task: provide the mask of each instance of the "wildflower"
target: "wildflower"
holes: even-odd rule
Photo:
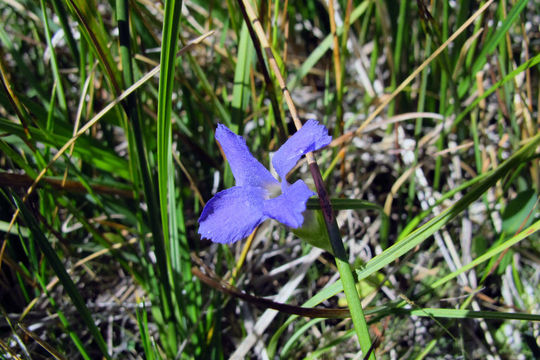
[[[199,233],[203,238],[207,238],[215,242],[230,244],[247,237],[260,223],[269,218],[274,219],[292,228],[300,228],[304,220],[303,213],[306,209],[306,202],[314,194],[301,179],[291,185],[286,180],[286,175],[304,154],[315,151],[328,145],[331,139],[325,126],[314,120],[308,120],[303,127],[287,140],[274,155],[272,162],[274,168],[279,176],[281,183],[258,161],[251,154],[243,138],[235,134],[222,124],[218,124],[215,136],[216,140],[220,143],[229,163],[237,185],[217,193],[205,206],[199,220]]]

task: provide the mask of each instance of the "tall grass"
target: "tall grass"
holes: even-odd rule
[[[537,23],[540,4],[524,0],[492,2],[454,1],[272,1],[145,1],[11,0],[0,3],[0,227],[1,358],[21,359],[332,358],[518,358],[537,358],[540,292],[538,239],[539,143],[539,62]],[[314,117],[326,124],[334,138],[331,147],[316,155],[346,249],[341,260],[310,246],[277,223],[266,221],[246,240],[224,247],[199,238],[197,220],[205,203],[215,192],[234,185],[234,179],[213,133],[220,122],[245,137],[252,153],[267,166],[273,152],[294,132],[295,108],[302,121]],[[351,264],[356,285],[344,290],[339,278]],[[357,309],[363,309],[369,334],[360,330]],[[310,178],[305,162],[292,176]],[[307,208],[318,210],[319,202],[311,198]],[[245,6],[255,8],[248,22]],[[356,291],[363,303],[355,305]]]

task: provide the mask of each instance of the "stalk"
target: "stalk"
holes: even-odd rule
[[[335,259],[348,303],[355,330],[364,356],[368,355],[367,359],[374,360],[375,358],[373,352],[367,324],[361,304],[352,270],[348,262],[345,250],[333,211],[323,182],[322,177],[313,153],[307,153],[306,157],[316,187],[330,240],[335,255]],[[237,0],[244,16],[245,21],[252,24],[256,38],[251,38],[256,46],[261,46],[263,51],[267,56],[268,64],[275,75],[284,97],[297,131],[303,126],[298,116],[295,105],[281,73],[281,71],[259,20],[256,14],[248,1],[242,0]],[[249,33],[253,36],[253,32]]]

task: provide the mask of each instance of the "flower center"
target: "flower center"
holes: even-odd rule
[[[279,184],[272,183],[266,187],[266,199],[271,199],[277,197],[282,194],[282,192],[281,185]]]

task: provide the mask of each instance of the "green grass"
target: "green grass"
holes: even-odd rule
[[[0,2],[0,242],[0,357],[28,359],[192,359],[263,358],[325,358],[366,357],[368,344],[371,358],[515,358],[520,354],[530,360],[538,356],[539,284],[539,97],[540,56],[534,21],[540,5],[526,0],[491,2],[424,2],[331,1],[332,14],[324,1],[252,2],[265,35],[253,30],[259,23],[245,20],[242,10],[247,1],[139,1],[16,0]],[[213,135],[219,122],[245,137],[252,153],[267,167],[271,156],[294,130],[295,111],[303,121],[315,117],[329,128],[335,142],[315,155],[337,218],[346,253],[337,263],[330,253],[320,255],[280,224],[268,220],[248,239],[227,247],[199,238],[197,222],[205,202],[217,191],[234,185],[234,178]],[[304,162],[291,176],[313,183]],[[354,271],[344,294],[341,278],[346,278],[347,260]],[[320,202],[313,197],[307,207],[317,211]],[[214,281],[204,282],[195,276],[203,272]],[[369,334],[358,327],[365,315]],[[267,301],[275,296],[289,308]],[[267,40],[275,61],[263,47]],[[294,102],[281,88],[285,82]],[[346,315],[350,305],[354,322]]]

